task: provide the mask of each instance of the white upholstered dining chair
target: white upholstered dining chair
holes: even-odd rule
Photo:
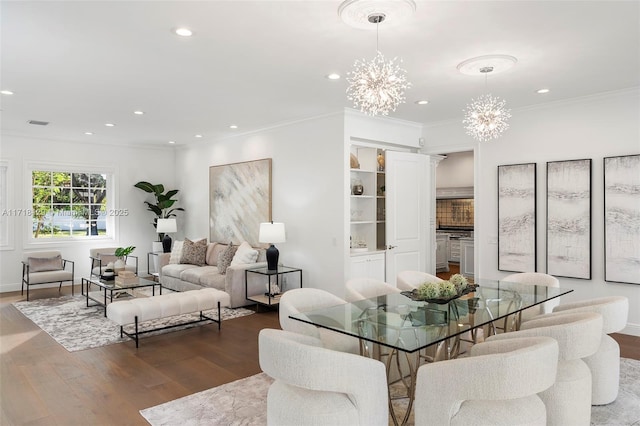
[[[279,308],[279,320],[281,328],[284,330],[301,334],[317,338],[321,340],[324,347],[335,350],[357,354],[359,351],[359,343],[358,339],[333,331],[318,327],[313,325],[289,318],[290,315],[314,310],[327,307],[345,304],[344,300],[324,290],[312,288],[301,288],[297,289],[292,289],[283,293],[280,299]]]
[[[523,323],[519,331],[499,334],[487,338],[487,342],[499,341],[524,337],[551,337],[557,341],[559,347],[558,370],[554,386],[538,394],[545,404],[547,412],[547,424],[552,426],[581,425],[589,425],[591,414],[591,394],[592,384],[591,373],[583,359],[594,354],[598,349],[601,340],[603,321],[602,315],[592,312],[579,312],[560,315],[545,315]],[[524,379],[518,377],[517,382]]]
[[[308,336],[276,329],[262,329],[259,334],[259,360],[261,369],[275,380],[269,389],[267,399],[267,425],[300,425],[333,426],[350,425],[373,426],[387,426],[389,421],[388,394],[385,367],[381,362],[366,357],[323,348],[321,340]]]
[[[366,278],[352,278],[345,283],[345,297],[346,301],[350,302],[382,296],[394,293],[400,293],[401,290],[385,282],[374,279]]]
[[[549,274],[534,272],[526,272],[524,273],[517,273],[509,275],[503,278],[502,281],[550,287],[559,287],[559,280],[555,277]],[[526,309],[520,313],[518,321],[511,322],[516,326],[513,328],[517,329],[520,327],[520,323],[541,314],[550,313],[560,302],[560,298],[556,298]],[[505,329],[507,325],[507,321],[505,318]]]
[[[397,287],[402,291],[410,291],[417,288],[422,284],[428,282],[435,282],[444,281],[438,277],[424,272],[418,271],[406,270],[398,273],[397,278]]]
[[[546,406],[537,394],[552,386],[556,376],[558,360],[558,343],[550,337],[531,337],[500,341],[480,343],[471,348],[469,357],[432,363],[423,365],[418,369],[415,398],[415,426],[438,425],[464,426],[471,425],[546,425]]]
[[[552,315],[580,312],[597,312],[603,316],[603,333],[600,345],[596,353],[583,359],[592,372],[592,405],[604,405],[613,402],[617,397],[619,389],[620,369],[620,351],[619,344],[608,334],[620,331],[626,327],[629,306],[628,298],[621,296],[610,296],[559,305],[555,307]]]

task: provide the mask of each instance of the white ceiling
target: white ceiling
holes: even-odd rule
[[[341,1],[1,1],[2,27],[0,88],[13,91],[14,95],[2,95],[2,134],[61,140],[165,146],[170,139],[178,144],[199,143],[288,121],[330,113],[352,106],[346,98],[346,80],[330,81],[324,75],[335,71],[345,76],[357,59],[374,57],[376,32],[347,27],[336,13]],[[484,92],[484,78],[461,75],[455,67],[468,58],[490,54],[509,54],[519,59],[515,68],[488,78],[489,91],[506,99],[514,114],[517,109],[535,104],[640,86],[640,1],[419,1],[415,14],[399,28],[380,27],[380,50],[388,57],[400,56],[413,86],[406,93],[408,101],[389,116],[424,123],[461,119],[467,101]],[[170,30],[184,25],[196,32],[192,38],[177,37]],[[27,120],[50,121],[47,127],[28,125]],[[534,90],[545,87],[552,91],[544,96]],[[431,102],[424,107],[413,103],[424,98]],[[106,122],[116,123],[116,128],[104,127]],[[230,123],[239,125],[238,130],[229,130]],[[132,114],[139,108],[145,115]]]

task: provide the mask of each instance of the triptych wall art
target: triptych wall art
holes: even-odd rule
[[[258,240],[260,223],[271,221],[271,159],[266,159],[209,167],[210,203],[209,223],[210,227],[210,241],[238,244],[243,241],[247,241],[251,246],[259,246]]]
[[[554,276],[590,280],[592,276],[592,159],[547,162],[546,179],[546,273]],[[640,285],[640,154],[603,158],[604,195],[604,281]],[[521,272],[536,272],[536,163],[498,166],[498,269],[502,271]]]
[[[604,221],[605,251],[605,281],[640,284],[640,155],[630,155],[604,158]]]
[[[584,279],[591,279],[591,159],[547,162],[547,273],[556,276]]]
[[[502,271],[521,272],[529,272],[536,271],[536,256],[537,252],[536,229],[536,163],[498,166],[498,215],[499,219],[498,238],[499,255],[498,260],[498,269]]]

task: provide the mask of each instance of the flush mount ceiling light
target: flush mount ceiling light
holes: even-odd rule
[[[506,101],[497,97],[492,96],[489,92],[474,99],[466,106],[465,115],[463,121],[467,134],[480,141],[486,141],[500,137],[503,132],[509,128],[508,119],[511,118],[510,110],[505,108]],[[458,70],[462,73],[468,75],[484,75],[485,79],[485,91],[487,88],[487,78],[489,73],[500,72],[505,71],[513,66],[517,62],[516,58],[506,55],[493,55],[491,56],[483,56],[465,61],[458,65]]]
[[[325,76],[325,77],[330,80],[338,80],[342,77],[338,74],[336,73],[332,73]]]
[[[193,33],[190,29],[182,27],[174,30],[175,34],[176,34],[183,37],[189,37],[193,35]]]
[[[386,18],[385,14],[376,12],[369,15],[368,21],[376,26],[376,56],[370,61],[356,60],[352,71],[347,74],[347,80],[349,84],[347,91],[347,98],[354,102],[354,106],[366,114],[374,116],[379,114],[386,116],[391,111],[395,111],[398,105],[405,102],[404,91],[411,86],[406,77],[406,70],[400,67],[398,57],[387,61],[379,50],[378,41],[378,27]]]

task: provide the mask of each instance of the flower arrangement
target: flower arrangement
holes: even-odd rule
[[[422,300],[447,300],[455,298],[467,293],[471,289],[466,278],[459,274],[454,274],[447,280],[432,282],[426,282],[421,285],[414,291],[417,297]]]

